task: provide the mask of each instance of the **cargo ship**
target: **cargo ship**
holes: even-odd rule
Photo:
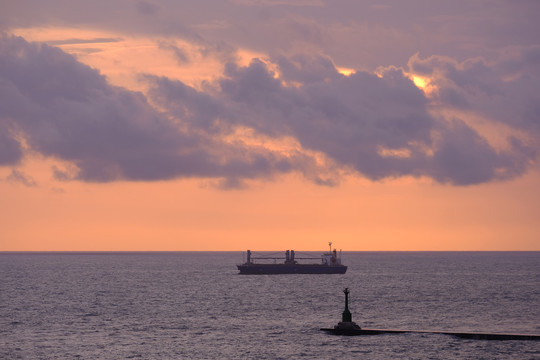
[[[334,248],[332,251],[332,244],[330,241],[330,251],[321,255],[321,262],[317,263],[302,263],[297,260],[319,259],[319,257],[314,257],[296,256],[295,250],[286,250],[284,262],[280,263],[275,262],[278,260],[283,260],[283,257],[261,256],[256,256],[249,250],[247,250],[247,261],[241,265],[237,265],[240,274],[262,275],[269,274],[345,274],[347,267],[341,263],[341,250],[339,256]],[[270,263],[267,261],[275,261]],[[253,262],[257,260],[260,262]]]

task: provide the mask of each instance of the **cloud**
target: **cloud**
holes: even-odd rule
[[[71,38],[71,39],[48,41],[47,40],[47,44],[55,46],[64,45],[69,45],[90,44],[113,43],[122,41],[122,39],[120,38],[99,38],[85,39]]]
[[[335,80],[341,76],[336,69],[331,59],[327,56],[323,55],[315,56],[311,56],[304,54],[295,54],[289,57],[279,56],[275,60],[284,78],[290,81],[299,82],[303,84],[309,83],[320,82],[326,80]]]
[[[510,151],[498,152],[482,137],[475,131],[459,120],[454,120],[449,128],[445,129],[432,160],[431,176],[436,180],[442,183],[449,182],[458,185],[467,185],[487,182],[497,179],[501,180],[514,178],[522,174],[527,170],[528,162],[532,157],[525,151],[519,148],[522,144],[515,138],[510,141],[515,142]]]
[[[339,74],[330,60],[326,56],[314,57],[299,55],[289,58],[281,56],[277,60],[279,74],[263,61],[256,60],[246,67],[230,64],[226,65],[225,77],[219,81],[219,89],[211,95],[196,91],[177,81],[153,78],[150,97],[169,111],[172,116],[186,119],[194,126],[201,126],[207,131],[213,128],[218,132],[229,126],[243,126],[270,137],[279,138],[287,135],[296,139],[304,150],[323,154],[339,167],[352,170],[374,180],[390,177],[407,176],[428,176],[440,182],[465,185],[512,178],[522,174],[531,160],[535,158],[535,152],[517,138],[507,138],[511,146],[503,151],[494,148],[479,133],[464,122],[456,119],[450,121],[430,114],[427,108],[431,101],[401,70],[394,68],[386,69],[381,76],[366,72],[358,71],[350,76]]]
[[[2,132],[1,147],[10,150],[3,153],[3,163],[13,164],[20,160],[21,151],[13,134],[19,132],[32,151],[70,162],[76,166],[77,172],[67,172],[55,169],[56,176],[63,180],[70,178],[86,181],[143,180],[159,180],[180,177],[243,178],[263,178],[281,172],[288,172],[302,167],[302,155],[285,156],[258,148],[248,152],[234,144],[227,144],[218,137],[212,136],[210,119],[217,117],[206,106],[212,99],[185,86],[186,98],[190,109],[184,109],[187,114],[199,107],[198,120],[208,113],[208,123],[197,123],[196,128],[191,124],[189,117],[182,113],[172,120],[149,105],[143,94],[112,86],[97,71],[82,64],[59,49],[36,43],[27,43],[23,38],[6,36],[0,40],[0,90],[3,95],[0,110],[1,124],[10,124],[14,132]]]
[[[135,6],[137,10],[141,13],[145,15],[152,15],[156,14],[159,10],[159,6],[154,3],[143,1],[138,1]]]
[[[16,138],[13,133],[8,126],[7,121],[3,121],[0,118],[0,166],[13,165],[18,164],[21,160],[23,156],[22,146]],[[4,97],[0,91],[0,98]]]
[[[174,54],[175,58],[180,65],[187,63],[189,63],[189,56],[186,50],[173,44],[173,43],[161,41],[162,42],[158,42],[158,46],[162,49],[170,51]]]
[[[540,132],[540,45],[529,47],[515,47],[506,49],[488,61],[479,57],[458,62],[452,58],[440,56],[431,56],[423,59],[416,55],[411,58],[408,64],[410,70],[415,73],[429,77],[438,90],[435,94],[436,100],[442,104],[458,109],[475,111],[497,122],[519,129],[536,133]]]
[[[407,176],[427,176],[441,182],[459,185],[466,185],[511,178],[521,175],[536,156],[531,147],[514,137],[508,137],[509,147],[504,150],[493,148],[483,136],[464,122],[457,119],[451,121],[439,116],[435,116],[428,111],[430,101],[400,69],[389,68],[380,76],[367,72],[358,71],[350,76],[343,76],[336,71],[325,57],[309,60],[299,57],[290,59],[278,58],[281,74],[280,78],[261,61],[254,61],[249,67],[227,66],[226,77],[220,83],[223,102],[242,111],[229,111],[240,115],[231,120],[253,128],[270,136],[287,135],[297,139],[303,148],[323,153],[342,166],[375,180],[388,177]],[[484,76],[487,84],[491,81],[498,81],[487,70],[476,76]],[[286,86],[287,81],[302,82],[302,86]],[[467,82],[457,85],[458,90],[467,91]],[[489,86],[478,86],[485,91],[492,91]],[[519,112],[520,104],[510,104]],[[472,81],[464,75],[464,80]]]
[[[11,182],[20,183],[28,187],[33,187],[37,186],[37,183],[29,176],[25,174],[21,171],[16,169],[13,169],[6,179],[7,181]]]
[[[513,109],[504,109],[511,119],[494,112],[496,119],[510,126],[534,131],[537,119],[534,95],[512,94],[522,83],[528,91],[538,87],[536,76],[528,73],[527,69],[536,69],[538,55],[535,50],[515,52],[494,65],[477,58],[460,63],[448,57],[412,58],[409,64],[410,70],[434,79],[438,90],[434,100],[418,88],[402,69],[391,67],[380,70],[379,74],[359,70],[348,76],[340,74],[328,56],[300,54],[253,61],[247,66],[227,63],[222,78],[197,90],[179,81],[147,74],[140,77],[151,89],[145,94],[110,85],[100,73],[54,47],[28,42],[19,37],[3,36],[0,43],[0,126],[10,131],[0,132],[0,148],[7,149],[0,159],[4,165],[13,165],[20,161],[24,152],[19,139],[32,151],[71,163],[73,168],[52,170],[57,179],[101,182],[121,180],[149,181],[188,177],[215,179],[221,188],[242,187],[247,179],[271,179],[280,174],[298,172],[317,184],[334,185],[343,173],[356,173],[373,180],[404,176],[426,176],[443,183],[466,185],[513,178],[524,173],[536,157],[535,148],[517,136],[506,136],[508,146],[504,149],[494,148],[478,130],[462,119],[439,116],[429,110],[436,101],[455,108],[472,109],[488,115],[495,101],[505,101]]]

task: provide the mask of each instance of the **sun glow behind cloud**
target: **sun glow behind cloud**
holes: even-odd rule
[[[436,86],[432,84],[431,80],[428,77],[412,74],[409,75],[410,78],[418,88],[422,90],[425,94],[428,98],[431,94],[437,90]]]
[[[350,68],[338,67],[336,68],[339,73],[346,76],[350,76],[351,74],[355,73],[356,70]]]

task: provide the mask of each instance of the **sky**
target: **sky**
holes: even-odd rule
[[[343,251],[515,251],[540,250],[540,22],[540,1],[464,1],[182,0],[93,0],[10,0],[0,3],[0,251],[161,251],[326,250],[329,242]]]

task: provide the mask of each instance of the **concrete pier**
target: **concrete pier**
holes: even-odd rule
[[[464,339],[485,340],[540,340],[540,335],[528,334],[495,333],[465,332],[441,331],[413,330],[380,329],[368,329],[366,328],[356,329],[323,328],[319,329],[334,335],[351,336],[358,336],[363,335],[367,336],[371,335],[392,334],[417,333],[424,334],[440,334],[453,336]]]
[[[349,310],[349,291],[347,287],[344,291],[345,295],[345,309],[342,315],[342,321],[332,328],[321,328],[321,330],[334,335],[350,336],[392,334],[416,333],[425,334],[440,334],[454,336],[459,338],[479,340],[540,340],[540,335],[534,334],[491,333],[479,332],[465,332],[443,331],[413,330],[379,329],[370,329],[362,328],[352,321],[352,316]]]

